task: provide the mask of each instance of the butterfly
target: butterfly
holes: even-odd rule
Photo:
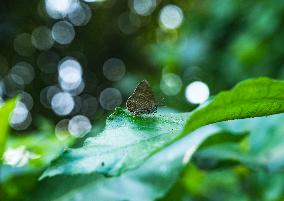
[[[158,106],[155,99],[154,94],[149,84],[145,79],[138,84],[133,93],[127,100],[126,105],[126,107],[128,110],[136,115],[143,114],[148,114],[153,113],[157,111],[157,106]]]

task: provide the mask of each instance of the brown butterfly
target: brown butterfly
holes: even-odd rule
[[[136,115],[143,114],[147,114],[156,112],[158,106],[155,100],[154,94],[149,84],[146,80],[144,80],[140,82],[135,89],[132,95],[127,99],[126,106],[128,110]]]

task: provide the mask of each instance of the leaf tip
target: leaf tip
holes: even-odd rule
[[[47,174],[47,170],[45,170],[40,176],[38,179],[38,181],[42,181],[44,178],[49,177],[48,172]]]
[[[112,120],[118,116],[125,115],[128,113],[121,107],[116,107],[114,111],[107,119],[108,120]]]
[[[40,181],[48,177],[52,177],[57,175],[62,173],[60,172],[59,172],[53,169],[47,168],[49,169],[47,169],[42,173],[38,179],[38,181]]]

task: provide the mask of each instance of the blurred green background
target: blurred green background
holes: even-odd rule
[[[112,87],[117,88],[122,96],[122,104],[135,87],[137,83],[143,79],[149,80],[158,98],[165,97],[166,105],[184,111],[189,111],[194,107],[186,101],[185,92],[186,86],[194,81],[202,81],[210,87],[210,94],[214,95],[221,90],[228,89],[238,82],[244,79],[259,76],[267,76],[281,79],[283,74],[282,69],[283,13],[283,3],[270,1],[201,1],[188,1],[184,2],[174,1],[124,1],[80,2],[85,6],[82,15],[79,11],[70,17],[67,13],[59,17],[48,13],[44,1],[23,1],[8,1],[1,5],[1,44],[0,57],[2,84],[2,98],[6,99],[24,91],[30,94],[33,99],[33,107],[31,111],[33,115],[44,115],[57,121],[61,119],[50,108],[50,97],[60,90],[60,84],[58,80],[58,63],[68,57],[73,57],[81,64],[85,88],[76,94],[77,102],[85,101],[85,96],[96,97],[98,106],[96,110],[98,117],[106,110],[101,105],[99,100],[100,94],[105,88]],[[108,79],[103,72],[104,63],[111,58],[117,58],[125,68],[125,72],[119,78]],[[27,76],[21,79],[21,71],[12,68],[20,62],[28,62],[31,66],[33,76]],[[162,9],[169,5],[169,16],[174,15],[172,19],[173,27],[166,28],[161,19]],[[56,31],[53,25],[62,20],[69,23],[62,26]],[[64,3],[68,5],[69,1],[65,0],[60,3],[55,4],[55,8],[63,5],[64,13]],[[71,116],[78,114],[84,114],[78,106]],[[52,86],[56,88],[47,95],[45,89]],[[89,117],[96,120],[95,110]],[[31,101],[29,95],[26,95],[27,102]],[[168,20],[166,11],[164,20]],[[62,42],[64,38],[68,40]]]
[[[2,188],[0,195],[6,200],[25,200],[36,184],[36,178],[41,170],[67,146],[79,146],[87,133],[91,130],[100,130],[103,126],[105,118],[117,106],[124,106],[126,100],[140,81],[145,79],[150,82],[159,104],[165,105],[172,110],[184,112],[190,111],[220,91],[229,89],[241,80],[254,77],[265,76],[280,79],[284,77],[283,59],[284,55],[284,1],[269,0],[241,1],[225,0],[182,1],[172,0],[54,0],[12,0],[0,2],[0,105],[7,99],[20,95],[23,99],[17,105],[10,122],[12,129],[8,144],[11,152],[2,168],[1,180]],[[280,173],[254,172],[239,164],[232,168],[210,171],[205,173],[194,163],[182,174],[184,178],[177,182],[165,199],[174,200],[283,200],[284,183],[278,180],[284,176]],[[196,185],[185,179],[192,173],[194,182],[201,181]],[[269,180],[272,186],[270,190],[264,184]],[[24,183],[28,177],[32,181],[30,185]],[[194,88],[191,84],[196,82],[200,84]],[[22,155],[16,160],[14,154]],[[11,166],[21,166],[14,170]],[[45,156],[38,159],[38,155]]]

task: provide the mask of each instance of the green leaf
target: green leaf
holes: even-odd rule
[[[55,161],[52,165],[41,177],[50,176],[64,173],[68,174],[80,174],[96,172],[103,173],[109,175],[117,175],[129,169],[135,168],[140,165],[149,157],[149,153],[152,153],[158,150],[181,133],[186,120],[189,116],[189,113],[180,114],[158,113],[151,115],[139,116],[135,116],[120,108],[117,108],[115,112],[107,119],[105,130],[98,136],[87,139],[83,147],[78,149],[70,149],[65,152],[62,157]]]
[[[265,116],[284,112],[284,81],[278,81],[267,78],[258,78],[244,81],[235,86],[232,90],[226,92],[222,92],[215,97],[213,101],[192,113],[191,117],[188,120],[182,135],[178,136],[181,137],[198,128],[202,126],[218,122],[229,120],[248,118],[254,117]]]
[[[5,146],[7,138],[9,125],[9,119],[10,115],[14,108],[16,104],[17,100],[18,99],[13,99],[4,103],[4,104],[0,109],[0,162],[5,149]]]
[[[56,201],[67,201],[72,200],[76,197],[80,198],[83,200],[93,200],[94,197],[100,201],[121,200],[142,201],[151,201],[163,196],[171,187],[179,177],[181,172],[185,166],[184,159],[184,154],[188,149],[193,150],[197,148],[208,136],[220,131],[220,129],[214,125],[211,125],[197,130],[190,135],[186,137],[156,154],[144,163],[138,168],[117,177],[105,177],[96,173],[85,175],[60,175],[42,180],[37,186],[37,189],[31,194],[33,195],[32,199],[39,201],[47,201],[51,200]],[[191,156],[187,154],[186,159],[189,160]]]
[[[141,165],[144,161],[165,147],[200,127],[217,122],[229,120],[269,115],[284,112],[284,82],[265,78],[259,78],[242,82],[230,91],[221,93],[214,98],[212,102],[199,108],[191,113],[181,113],[177,114],[161,113],[147,115],[135,116],[120,108],[119,108],[108,118],[105,130],[98,136],[93,138],[89,138],[82,148],[68,150],[52,164],[50,168],[45,171],[41,177],[52,176],[60,174],[87,174],[95,172],[113,176],[118,175],[128,170],[136,168]]]

